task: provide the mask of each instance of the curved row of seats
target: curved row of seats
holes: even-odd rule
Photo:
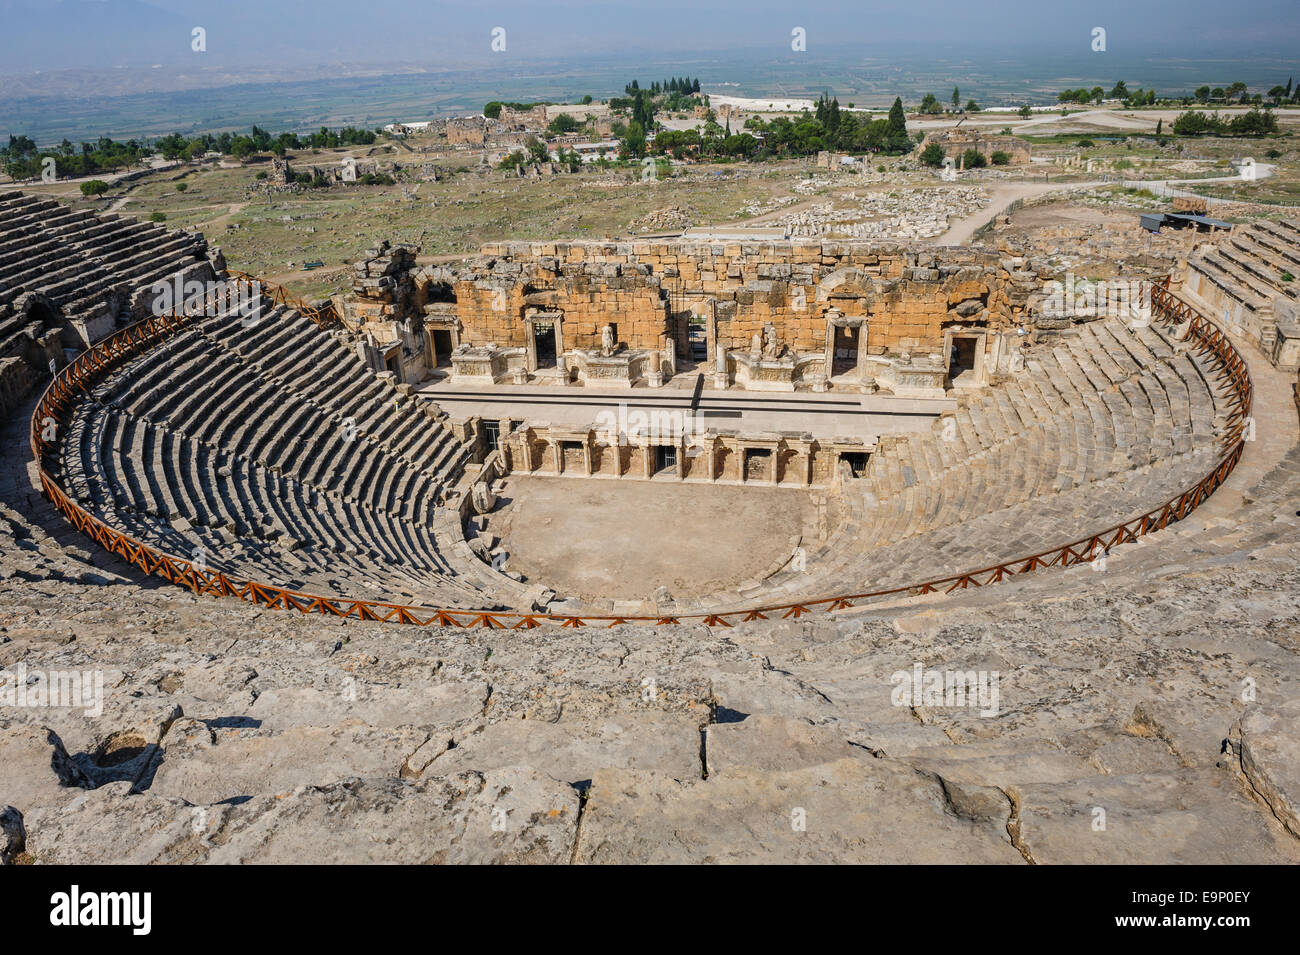
[[[18,192],[0,193],[0,355],[8,352],[22,331],[22,318],[15,309],[17,297],[32,290],[43,294],[70,319],[103,311],[106,292],[122,288],[132,293],[206,263],[207,243],[201,235],[189,234],[132,218],[73,210],[50,198]]]
[[[1024,371],[986,390],[951,418],[936,422],[931,430],[886,441],[871,460],[866,475],[844,488],[845,521],[830,541],[794,566],[752,587],[702,599],[698,606],[728,609],[879,590],[972,571],[1053,548],[1120,523],[1162,504],[1206,476],[1226,449],[1222,441],[1229,393],[1226,378],[1209,358],[1173,340],[1169,329],[1158,324],[1132,331],[1117,320],[1082,324],[1071,334],[1030,349]]]
[[[1189,350],[1177,350],[1152,326],[1131,331],[1115,319],[1080,326],[1077,334],[1031,354],[1024,373],[994,389],[958,412],[953,422],[938,421],[930,432],[909,436],[888,454],[877,456],[865,477],[875,503],[869,537],[879,545],[1040,496],[1092,484],[1120,472],[1148,467],[1198,448],[1213,446],[1223,422],[1224,385]]]
[[[460,476],[468,453],[427,403],[407,400],[368,371],[348,346],[294,310],[268,304],[245,319],[238,312],[191,319],[191,323],[107,376],[75,409],[61,448],[61,478],[68,493],[92,514],[154,548],[186,558],[201,556],[208,566],[230,575],[306,591],[426,605],[477,608],[502,606],[484,587],[485,574],[466,574],[447,557],[433,530],[436,513]]]
[[[132,373],[116,376],[102,399],[108,405],[206,443],[349,500],[426,523],[439,502],[437,491],[460,471],[464,458],[452,436],[424,413],[425,405],[399,401],[395,392],[366,371],[359,358],[296,311],[277,306],[248,326],[237,316],[205,319],[171,337],[164,346],[138,358]],[[214,379],[222,382],[221,389],[206,387]]]
[[[1189,268],[1203,277],[1229,299],[1242,303],[1248,310],[1257,311],[1271,305],[1279,295],[1295,300],[1300,299],[1300,284],[1294,278],[1300,274],[1300,220],[1265,221],[1259,220],[1246,229],[1238,230],[1225,240],[1197,251],[1189,260]]]

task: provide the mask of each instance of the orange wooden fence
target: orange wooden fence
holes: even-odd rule
[[[46,458],[58,452],[58,433],[76,401],[110,370],[197,320],[199,316],[177,314],[146,319],[92,347],[59,372],[38,403],[31,422],[31,447],[46,495],[78,530],[147,574],[160,576],[197,594],[235,598],[251,604],[301,612],[422,626],[532,628],[547,622],[569,628],[640,623],[666,625],[697,621],[711,627],[728,627],[739,621],[774,618],[798,618],[818,611],[829,612],[850,608],[870,599],[898,595],[946,593],[983,586],[1042,569],[1091,562],[1111,548],[1132,541],[1185,518],[1227,480],[1243,453],[1254,392],[1245,361],[1220,328],[1168,292],[1166,279],[1152,287],[1153,314],[1165,322],[1191,323],[1188,343],[1211,361],[1230,394],[1227,424],[1220,437],[1222,453],[1213,469],[1194,485],[1148,512],[1078,540],[976,570],[892,587],[727,612],[632,616],[551,614],[423,607],[390,602],[321,596],[252,580],[235,579],[189,560],[162,553],[107,525],[70,498],[46,468]],[[318,309],[312,320],[327,325],[333,316]],[[241,273],[235,277],[259,281]]]

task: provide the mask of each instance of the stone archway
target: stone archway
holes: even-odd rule
[[[63,348],[84,348],[88,343],[79,340],[58,305],[40,291],[30,291],[19,296],[15,301],[15,326],[32,330],[20,352],[25,361],[33,368],[43,372],[63,366],[65,362]]]
[[[43,293],[38,291],[29,291],[18,297],[15,303],[19,325],[27,325],[33,322],[41,322],[42,331],[64,327],[64,317],[61,309]]]
[[[427,336],[427,357],[430,368],[439,367],[447,368],[452,366],[451,354],[461,343],[458,298],[455,273],[443,266],[427,266],[414,273],[414,305],[422,317]]]
[[[857,300],[862,302],[865,308],[869,308],[880,294],[876,278],[857,267],[843,267],[824,276],[817,284],[815,298],[815,302],[829,304]]]

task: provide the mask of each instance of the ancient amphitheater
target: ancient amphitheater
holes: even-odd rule
[[[1061,318],[1044,300],[1048,269],[1014,250],[823,242],[658,241],[492,245],[461,267],[417,266],[414,249],[377,247],[358,261],[351,294],[312,304],[230,269],[204,239],[15,192],[0,194],[0,402],[5,424],[0,495],[0,650],[9,700],[0,716],[4,858],[9,862],[452,861],[1300,862],[1300,472],[1296,396],[1300,222],[1261,222],[1201,247],[1172,275],[1144,286],[1150,308]],[[556,544],[555,579],[530,573],[524,526],[540,488],[568,502],[588,493],[596,541],[567,543],[562,512],[541,519]],[[700,586],[574,585],[564,574],[602,554],[680,560]],[[620,501],[674,493],[683,522],[628,537],[598,532]],[[69,673],[103,678],[102,712],[48,704],[51,684]],[[729,580],[692,501],[709,499],[717,531],[753,526]],[[597,412],[630,405],[674,413],[673,425],[601,426]],[[792,517],[790,537],[768,533],[765,514]]]

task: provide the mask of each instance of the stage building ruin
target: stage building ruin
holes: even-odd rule
[[[413,249],[378,249],[356,266],[353,291],[336,301],[337,311],[354,330],[370,335],[399,380],[416,384],[434,368],[463,385],[527,384],[619,388],[660,387],[685,366],[706,375],[711,388],[757,391],[887,393],[902,397],[942,397],[949,388],[979,387],[1007,360],[1026,330],[1028,301],[1040,285],[1039,277],[1015,251],[938,250],[812,241],[702,243],[679,241],[612,243],[506,243],[487,246],[465,268],[415,267]]]

